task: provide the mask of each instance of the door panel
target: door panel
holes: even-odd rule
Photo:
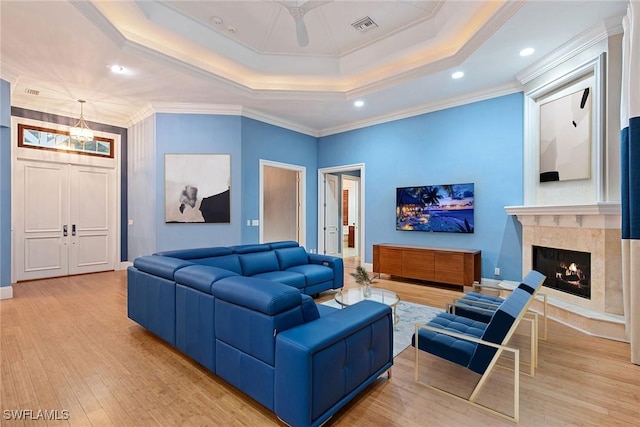
[[[109,262],[109,258],[108,254],[109,250],[109,244],[108,237],[103,235],[85,235],[77,237],[77,243],[71,247],[78,249],[74,259],[74,263],[75,271],[84,267],[89,268],[97,265],[101,266]]]
[[[66,257],[62,253],[60,247],[65,245],[60,237],[37,237],[31,236],[25,240],[25,260],[24,258],[25,265],[24,272],[33,273],[37,276],[44,271],[47,276],[52,270],[58,272],[55,274],[62,274],[66,271],[67,267]]]
[[[22,235],[17,241],[17,259],[18,263],[17,280],[27,280],[64,275],[68,275],[68,256],[67,239],[64,235],[63,230],[68,214],[69,182],[67,165],[33,163],[29,162],[17,162],[16,169],[17,188],[16,196],[17,210],[22,212],[15,221],[18,235]]]
[[[334,255],[338,253],[338,245],[341,227],[339,223],[338,198],[338,177],[330,174],[326,174],[325,177],[326,182],[325,187],[325,254]]]
[[[70,274],[78,274],[115,269],[113,245],[115,223],[112,219],[115,196],[112,183],[113,170],[87,167],[72,166],[71,171],[72,188],[70,218],[71,227]]]

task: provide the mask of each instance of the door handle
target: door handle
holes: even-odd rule
[[[72,224],[72,236],[76,236],[76,224]]]
[[[67,237],[68,233],[67,225],[65,225],[67,224],[63,225],[63,236],[66,237]]]

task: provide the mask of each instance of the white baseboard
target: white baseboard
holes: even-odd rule
[[[116,271],[122,270],[126,270],[129,266],[133,266],[133,263],[128,261],[122,261],[116,265]]]
[[[13,298],[13,287],[11,286],[2,286],[4,287],[0,287],[0,300]]]

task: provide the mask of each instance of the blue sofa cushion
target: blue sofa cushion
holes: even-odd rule
[[[271,250],[270,244],[247,244],[245,245],[241,245],[233,246],[230,248],[234,253],[239,254],[245,254],[258,252],[262,252]]]
[[[285,271],[271,271],[267,272],[258,274],[251,276],[251,277],[264,279],[279,282],[296,288],[301,289],[305,287],[305,279],[304,275],[295,272]]]
[[[302,298],[302,302],[301,307],[303,318],[304,323],[306,323],[318,319],[320,315],[317,304],[315,302],[309,295],[304,295],[303,293]]]
[[[209,247],[203,248],[186,249],[166,251],[158,252],[153,255],[158,255],[189,260],[195,260],[203,258],[215,257],[219,256],[228,255],[233,253],[231,249],[227,247]]]
[[[150,256],[144,256],[136,258],[133,265],[136,268],[149,274],[161,277],[167,279],[174,280],[174,273],[185,266],[194,265],[191,262],[180,259],[161,256],[152,255]]]
[[[230,277],[217,282],[211,287],[215,300],[216,372],[225,379],[239,378],[239,373],[224,375],[237,366],[233,359],[248,358],[242,365],[242,369],[250,369],[260,364],[249,359],[255,358],[273,367],[275,356],[275,336],[281,331],[303,324],[303,316],[301,308],[302,294],[295,288],[271,281],[246,277]],[[242,390],[255,390],[254,385],[243,385]]]
[[[237,276],[237,274],[231,271],[215,267],[203,265],[191,265],[181,269],[176,272],[175,277],[176,282],[181,284],[211,295],[211,285],[217,281],[226,278],[226,277]]]
[[[286,248],[294,247],[298,247],[299,246],[298,242],[294,241],[280,241],[278,242],[273,242],[269,243],[270,246],[272,250]]]
[[[252,309],[272,316],[300,305],[301,301],[301,293],[292,287],[272,281],[258,278],[237,276],[227,277],[214,283],[211,288],[211,292],[215,297],[234,304]]]
[[[287,271],[292,272],[298,273],[304,275],[306,282],[306,286],[309,286],[328,281],[331,281],[333,278],[333,271],[331,268],[315,264],[306,264],[288,268]]]
[[[242,274],[242,268],[240,263],[239,256],[235,254],[230,254],[232,255],[227,255],[215,257],[204,258],[193,261],[199,264],[212,266],[232,271],[238,274]]]
[[[309,263],[307,253],[305,249],[301,247],[291,248],[279,249],[275,250],[279,262],[280,270],[286,270],[291,267],[301,265],[305,265]]]
[[[244,254],[239,256],[242,272],[244,276],[251,276],[262,273],[274,271],[279,271],[279,266],[277,257],[274,251],[269,251],[267,252],[261,252]]]

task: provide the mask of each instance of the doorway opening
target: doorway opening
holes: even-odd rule
[[[260,190],[259,235],[260,243],[285,240],[294,240],[304,247],[306,243],[306,215],[305,211],[306,201],[305,183],[306,179],[306,167],[264,160],[260,160]]]
[[[365,228],[364,196],[365,192],[365,164],[354,164],[336,167],[319,169],[318,190],[318,252],[335,256],[360,258],[364,256]]]

